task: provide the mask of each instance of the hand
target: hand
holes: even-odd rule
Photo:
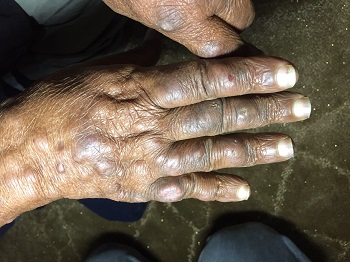
[[[121,65],[98,66],[90,65],[69,68],[38,83],[19,97],[8,101],[1,106],[2,132],[0,170],[0,225],[12,220],[22,212],[61,198],[108,198],[119,201],[136,202],[154,200],[166,202],[178,201],[187,198],[195,198],[206,201],[238,201],[247,199],[251,193],[247,181],[234,175],[220,174],[210,171],[230,167],[242,167],[283,161],[293,157],[293,146],[290,138],[282,134],[227,134],[235,131],[263,126],[268,124],[293,122],[309,118],[311,102],[300,94],[284,92],[276,93],[294,85],[297,75],[292,65],[281,59],[265,57],[245,58],[230,58],[219,60],[202,60],[149,68]]]
[[[128,1],[112,0],[104,0],[104,2],[112,8],[116,12],[129,17],[140,22],[149,27],[155,29],[170,38],[184,45],[193,53],[202,57],[214,57],[232,52],[243,45],[243,41],[238,34],[238,32],[248,27],[252,22],[254,18],[254,11],[252,2],[249,0],[153,0],[132,0]]]

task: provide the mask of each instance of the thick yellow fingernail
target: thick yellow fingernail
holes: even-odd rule
[[[278,69],[276,77],[277,81],[277,84],[282,88],[290,88],[294,86],[296,84],[297,80],[297,73],[295,69],[292,65],[285,65]]]
[[[250,196],[251,192],[250,190],[250,186],[248,185],[244,185],[240,187],[237,192],[237,196],[239,199],[240,200],[247,200]]]
[[[293,104],[293,114],[300,119],[300,120],[309,118],[311,113],[311,103],[309,99],[310,98],[304,97],[303,98],[297,99]]]
[[[294,149],[292,140],[290,138],[286,138],[281,140],[280,140],[278,144],[278,152],[280,156],[284,158],[288,158],[288,159],[293,157],[294,155]]]

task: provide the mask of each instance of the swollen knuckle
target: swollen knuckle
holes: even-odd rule
[[[201,57],[208,58],[217,57],[224,54],[228,52],[227,48],[225,44],[222,40],[217,38],[209,41],[208,40],[204,41],[204,40],[196,42],[196,44],[194,47],[195,52]],[[238,45],[239,40],[237,39],[231,39],[231,41],[235,41]],[[201,32],[201,34],[207,33],[205,32]],[[230,36],[231,38],[235,36]]]
[[[114,150],[112,145],[108,138],[103,137],[97,134],[92,134],[83,136],[77,140],[76,144],[73,150],[73,159],[78,166],[76,167],[84,167],[84,172],[80,172],[82,178],[95,174],[101,175],[101,177],[114,175],[121,176],[121,170],[115,159]]]
[[[156,165],[158,166],[160,171],[162,175],[171,176],[177,176],[182,174],[182,164],[179,157],[180,156],[168,154],[162,154],[156,158],[155,161]]]
[[[227,124],[228,120],[226,119],[228,115],[226,107],[226,99],[214,99],[216,100],[207,101],[203,102],[192,107],[191,114],[193,121],[187,124],[185,123],[184,125],[189,133],[199,133],[204,132],[208,135],[212,135],[220,133],[223,133]]]
[[[157,2],[157,3],[154,10],[156,19],[156,23],[157,27],[163,31],[168,32],[173,32],[179,30],[185,26],[185,23],[184,14],[180,8],[178,7],[174,7],[173,5],[164,3],[164,1],[162,2]]]
[[[181,183],[179,178],[172,178],[168,177],[170,178],[163,178],[159,180],[158,180],[150,186],[150,194],[152,198],[158,201],[165,202],[174,202],[179,201],[183,199],[186,193],[186,192]]]

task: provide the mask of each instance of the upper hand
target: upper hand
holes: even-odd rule
[[[182,44],[195,54],[202,57],[214,57],[232,52],[244,43],[237,33],[250,25],[254,18],[254,9],[251,0],[151,0],[132,0],[128,1],[112,0],[104,0],[104,2],[117,12],[140,22],[151,28],[155,29],[172,39]]]

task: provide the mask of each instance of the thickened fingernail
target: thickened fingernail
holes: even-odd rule
[[[250,186],[248,185],[244,185],[240,187],[237,192],[237,196],[239,199],[240,200],[247,200],[250,196]]]
[[[306,97],[305,97],[298,99],[294,102],[293,107],[293,114],[300,119],[306,119],[310,117],[311,111],[311,104],[310,100]]]
[[[295,69],[292,65],[284,65],[278,69],[276,77],[277,81],[277,84],[282,88],[290,88],[294,86],[296,84],[297,80],[297,73]]]
[[[286,138],[281,140],[280,140],[278,144],[278,152],[280,156],[284,158],[288,158],[288,159],[293,157],[294,155],[294,149],[292,140],[290,138]]]

